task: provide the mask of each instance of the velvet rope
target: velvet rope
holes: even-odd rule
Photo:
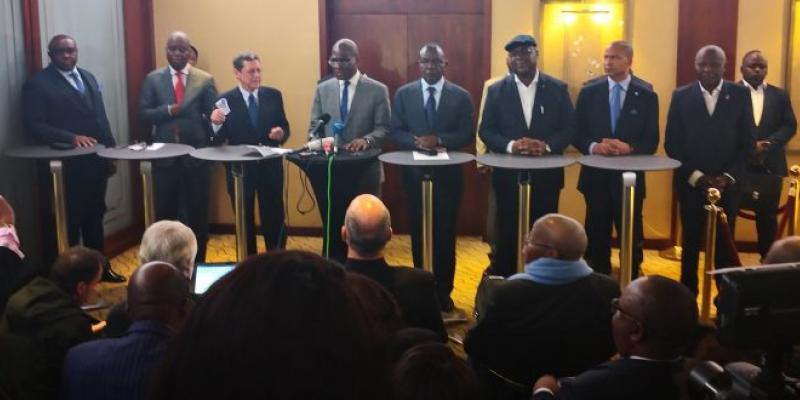
[[[730,265],[725,266],[727,267],[741,266],[742,263],[739,257],[737,249],[727,219],[723,213],[719,213],[717,221],[717,234],[722,236],[722,238],[727,245],[727,250],[730,257]]]

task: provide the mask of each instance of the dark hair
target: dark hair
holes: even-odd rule
[[[241,71],[244,65],[244,61],[259,61],[260,59],[258,55],[252,52],[245,52],[238,55],[234,58],[232,62],[234,67],[237,71]]]
[[[60,254],[54,263],[49,273],[49,279],[53,281],[61,289],[70,294],[74,294],[76,290],[78,283],[82,282],[87,283],[92,282],[98,275],[101,268],[106,262],[106,258],[96,250],[80,246],[76,246],[71,248]]]
[[[381,343],[359,299],[346,282],[344,270],[336,264],[311,253],[300,251],[278,251],[252,257],[239,264],[235,269],[211,286],[197,304],[155,378],[152,394],[154,399],[199,398],[337,399],[370,399],[385,398],[388,376],[384,361],[386,343]]]
[[[72,36],[65,34],[58,34],[54,36],[53,36],[48,43],[48,53],[52,52],[55,48],[56,44],[62,40],[67,39],[69,39],[75,42],[76,42],[74,38]]]
[[[427,343],[410,348],[395,365],[392,377],[394,400],[477,400],[479,396],[479,389],[474,372],[467,366],[465,361],[457,357],[448,346],[440,343]]]

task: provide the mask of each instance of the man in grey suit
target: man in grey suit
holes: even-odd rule
[[[139,110],[141,118],[154,127],[152,140],[156,142],[181,143],[198,148],[208,146],[211,133],[210,126],[205,117],[211,114],[217,95],[214,80],[210,74],[188,64],[191,47],[190,38],[184,32],[173,32],[169,38],[165,47],[169,66],[150,72],[144,80],[140,95]],[[187,155],[179,158],[154,161],[154,182],[156,219],[179,220],[189,226],[197,236],[198,248],[196,260],[200,262],[204,260],[208,233],[208,202],[209,168],[207,162],[191,158]]]
[[[444,148],[448,150],[457,150],[472,142],[474,129],[474,110],[468,91],[444,79],[444,70],[447,64],[444,52],[437,43],[428,43],[421,48],[418,61],[422,79],[411,82],[398,89],[392,105],[392,118],[390,138],[403,150]],[[441,309],[445,312],[453,312],[453,302],[450,296],[453,286],[455,262],[456,225],[463,189],[463,175],[461,165],[434,168],[431,175],[435,187],[433,203],[435,219],[433,225],[433,271],[436,279],[437,293]],[[422,268],[421,233],[421,182],[426,171],[416,167],[404,167],[403,171],[404,187],[408,198],[414,267]]]
[[[387,86],[364,75],[358,69],[358,47],[351,39],[340,39],[333,46],[329,61],[334,77],[322,82],[317,86],[311,112],[312,130],[322,115],[329,114],[331,121],[325,128],[325,137],[338,136],[340,150],[356,153],[371,149],[380,149],[383,140],[389,130],[390,112]],[[325,232],[333,232],[325,238],[323,249],[328,248],[327,256],[343,263],[346,259],[347,246],[335,232],[343,224],[346,208],[357,194],[380,195],[381,170],[379,161],[375,158],[364,163],[334,164],[331,193],[331,211],[330,222],[326,219],[327,201],[327,171],[319,168],[310,168],[306,170],[315,192],[321,215]],[[329,231],[328,226],[335,228]]]

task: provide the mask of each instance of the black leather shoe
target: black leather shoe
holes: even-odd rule
[[[115,272],[109,267],[104,269],[101,279],[102,282],[118,283],[125,282],[127,278]]]

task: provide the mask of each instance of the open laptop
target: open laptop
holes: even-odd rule
[[[235,262],[218,262],[216,263],[201,263],[195,264],[194,271],[192,277],[192,284],[193,292],[198,295],[204,293],[212,284],[232,270],[236,264]]]

